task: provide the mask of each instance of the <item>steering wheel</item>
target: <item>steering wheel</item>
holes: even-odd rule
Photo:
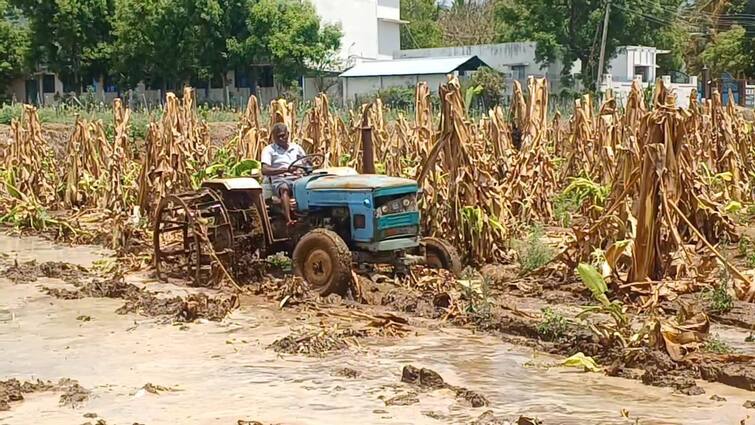
[[[287,171],[288,173],[292,173],[294,169],[301,169],[307,174],[311,173],[315,168],[319,168],[323,165],[325,158],[324,154],[312,154],[299,158],[290,164]],[[305,161],[305,160],[309,162],[310,165],[301,165],[298,163]]]

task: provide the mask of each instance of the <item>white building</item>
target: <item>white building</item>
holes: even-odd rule
[[[400,0],[311,0],[324,23],[340,23],[343,34],[339,55],[346,67],[362,60],[390,59],[396,51],[400,50]]]
[[[476,56],[457,56],[455,57],[439,57],[365,61],[360,63],[340,74],[344,104],[352,101],[357,103],[359,97],[366,96],[387,88],[401,88],[414,87],[421,81],[427,82],[431,92],[437,92],[441,84],[446,83],[448,74],[456,74],[463,78],[481,67],[487,65]]]
[[[637,75],[641,76],[643,82],[654,82],[656,78],[657,62],[657,55],[671,53],[667,50],[661,50],[654,47],[642,46],[623,46],[618,48],[616,56],[608,62],[607,72],[611,74],[614,81],[621,82],[630,82],[634,80]]]
[[[537,46],[536,42],[515,42],[507,43],[452,47],[403,50],[395,52],[395,58],[409,58],[455,56],[466,56],[473,55],[477,56],[490,67],[497,70],[505,75],[509,88],[514,80],[518,80],[522,86],[526,87],[528,76],[546,77],[551,85],[551,92],[555,92],[559,89],[561,76],[562,64],[558,61],[543,67],[536,61],[535,51]],[[572,68],[572,73],[580,72],[581,62],[577,61]]]
[[[697,89],[698,82],[696,76],[691,76],[687,83],[672,83],[670,76],[657,76],[657,55],[666,54],[670,51],[647,46],[622,46],[617,49],[617,55],[609,61],[607,73],[602,77],[599,91],[604,92],[610,88],[613,92],[614,96],[621,104],[627,98],[634,80],[638,81],[644,88],[654,86],[656,79],[660,77],[667,89],[674,91],[677,98],[677,106],[688,107],[690,95],[693,89]]]
[[[400,0],[311,0],[323,22],[333,24],[340,24],[343,36],[338,57],[341,63],[325,86],[331,86],[327,91],[331,97],[341,97],[340,88],[337,77],[337,73],[360,62],[373,60],[392,59],[395,52],[400,51],[400,25],[406,21],[400,21]],[[303,96],[306,101],[315,97],[319,91],[315,78],[303,78]]]

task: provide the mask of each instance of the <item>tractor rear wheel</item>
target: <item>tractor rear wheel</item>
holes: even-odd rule
[[[442,239],[431,237],[422,238],[422,242],[425,246],[426,265],[431,268],[445,269],[448,270],[458,277],[462,274],[462,265],[461,260],[455,248],[448,242]]]
[[[340,236],[335,232],[325,229],[315,229],[304,235],[298,242],[293,253],[294,272],[305,279],[313,290],[317,292],[322,296],[326,296],[332,293],[343,294],[347,291],[352,275],[352,257],[349,248]]]

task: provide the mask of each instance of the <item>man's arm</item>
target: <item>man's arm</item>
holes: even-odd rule
[[[262,174],[265,176],[274,176],[283,174],[287,172],[288,168],[288,167],[273,168],[267,164],[263,163],[262,166]]]

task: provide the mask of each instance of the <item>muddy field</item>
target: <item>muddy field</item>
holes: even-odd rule
[[[221,424],[408,423],[542,423],[549,424],[624,423],[670,424],[751,423],[753,392],[740,387],[751,381],[708,382],[690,373],[678,379],[692,381],[676,388],[644,385],[642,369],[612,373],[637,378],[630,379],[558,366],[564,357],[547,354],[561,349],[530,333],[528,316],[537,317],[545,303],[567,316],[578,308],[582,295],[575,290],[569,298],[553,289],[535,299],[512,287],[496,298],[512,315],[499,314],[497,324],[465,324],[434,314],[433,300],[418,303],[404,286],[390,281],[369,286],[367,276],[360,279],[373,305],[338,298],[314,299],[296,288],[297,280],[279,274],[249,285],[236,301],[234,294],[153,281],[148,270],[132,274],[116,285],[97,273],[109,253],[98,248],[57,246],[36,238],[1,237],[4,275],[0,279],[0,357],[0,422],[4,424],[136,424]],[[712,331],[742,354],[755,354],[755,345],[745,342],[749,330],[739,326],[714,325]],[[375,302],[375,295],[391,301]]]

